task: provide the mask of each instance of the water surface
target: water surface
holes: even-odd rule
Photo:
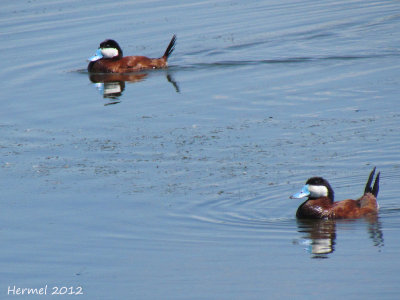
[[[0,215],[0,291],[5,296],[9,286],[40,288],[44,285],[82,287],[86,299],[309,299],[366,298],[395,299],[398,293],[400,208],[398,200],[400,112],[398,108],[400,5],[395,1],[291,1],[283,3],[279,1],[188,1],[184,3],[157,1],[32,1],[3,1],[0,5],[3,63],[0,120],[0,188],[2,192]],[[323,176],[329,180],[338,199],[360,196],[373,165],[381,171],[380,214],[376,220],[302,222],[295,219],[295,212],[300,203],[289,198],[311,176]],[[118,41],[126,54],[137,54],[155,57],[162,55],[174,32],[178,37],[176,49],[170,59],[170,69],[131,74],[125,79],[99,84],[105,78],[91,78],[86,71],[87,61],[103,39],[112,38]]]

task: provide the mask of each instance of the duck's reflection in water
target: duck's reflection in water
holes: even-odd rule
[[[297,222],[298,228],[298,232],[302,234],[302,239],[295,243],[305,245],[307,250],[312,256],[312,258],[328,258],[330,254],[335,251],[336,241],[336,229],[338,222],[356,222],[359,220],[322,220],[298,219]],[[374,217],[366,219],[368,225],[368,232],[374,246],[379,247],[383,247],[383,236],[380,223],[377,217]]]
[[[94,83],[99,92],[103,95],[104,98],[109,99],[116,100],[105,105],[120,103],[119,99],[122,95],[124,91],[126,86],[125,82],[132,83],[139,82],[144,80],[150,74],[146,72],[142,72],[140,73],[123,74],[107,73],[89,73],[89,77],[90,81]],[[171,74],[167,73],[166,76],[167,81],[171,83],[178,94],[180,91],[179,87],[176,81],[173,79]]]
[[[297,222],[298,226],[298,230],[302,235],[302,239],[301,243],[307,246],[308,252],[312,254],[314,258],[327,258],[327,255],[331,253],[335,250],[336,230],[336,220],[326,220],[298,219]]]
[[[371,221],[369,218],[368,223],[369,223],[368,227],[368,230],[369,236],[373,242],[373,245],[379,248],[379,249],[383,247],[384,245],[384,241],[382,229],[382,225],[378,218],[379,217],[374,217]]]

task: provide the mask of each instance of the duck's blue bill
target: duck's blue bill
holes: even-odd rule
[[[295,194],[290,197],[292,199],[299,199],[304,198],[310,195],[310,192],[308,187],[310,186],[306,185],[305,185],[300,192],[299,192]]]
[[[101,52],[101,51],[100,47],[96,52],[95,55],[89,58],[88,57],[88,61],[95,61],[100,59],[104,57],[103,56]]]

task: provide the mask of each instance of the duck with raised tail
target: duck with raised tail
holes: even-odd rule
[[[99,47],[94,56],[89,58],[88,71],[92,73],[129,73],[144,70],[166,68],[168,64],[167,63],[168,58],[174,50],[176,41],[176,35],[173,36],[163,55],[159,58],[149,58],[145,56],[123,56],[123,52],[116,40],[108,39],[102,42]]]
[[[355,200],[350,199],[334,202],[334,192],[327,180],[321,177],[313,177],[308,179],[305,185],[300,192],[293,195],[289,198],[295,199],[299,199],[307,197],[307,200],[299,206],[296,215],[297,218],[306,219],[352,219],[377,215],[379,208],[377,201],[377,197],[379,189],[379,181],[380,173],[377,174],[373,186],[371,185],[374,178],[376,167],[375,167],[370,174],[364,190],[364,194],[359,199]]]

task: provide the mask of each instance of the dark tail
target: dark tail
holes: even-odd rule
[[[165,52],[163,56],[163,58],[168,59],[169,56],[171,55],[175,48],[176,39],[177,39],[176,35],[174,34]]]
[[[375,166],[374,168],[370,174],[366,185],[365,188],[364,194],[367,193],[371,193],[376,197],[377,197],[379,190],[379,181],[380,173],[379,171],[377,175],[373,186],[372,188],[371,186],[374,176],[376,168]]]

